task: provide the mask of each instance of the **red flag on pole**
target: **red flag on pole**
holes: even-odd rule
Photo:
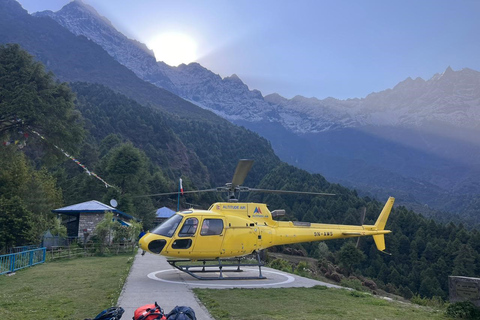
[[[183,194],[184,192],[182,184],[182,180],[180,177],[179,181],[180,185],[180,191],[183,196]]]

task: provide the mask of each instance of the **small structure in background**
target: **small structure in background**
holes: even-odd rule
[[[46,247],[48,249],[52,247],[55,247],[68,245],[68,243],[67,239],[59,236],[53,236],[49,229],[43,234],[42,239],[42,247]]]
[[[53,210],[52,212],[69,216],[66,222],[68,239],[75,238],[82,241],[88,241],[88,238],[92,233],[98,223],[103,220],[105,212],[113,212],[114,218],[123,225],[130,226],[129,221],[137,219],[115,208],[95,200],[84,202]]]
[[[169,218],[175,214],[175,211],[172,210],[166,207],[161,207],[163,208],[159,208],[156,212],[156,217],[154,221],[155,224],[158,225]]]
[[[449,298],[450,302],[457,302],[468,301],[472,302],[475,306],[480,307],[480,278],[467,277],[459,276],[449,276]]]

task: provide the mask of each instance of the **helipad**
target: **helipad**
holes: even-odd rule
[[[341,287],[268,268],[262,267],[262,273],[267,279],[243,280],[199,280],[170,266],[164,257],[150,254],[143,256],[139,253],[135,257],[131,270],[118,301],[117,305],[124,308],[125,312],[122,318],[131,319],[136,308],[156,301],[167,313],[178,304],[193,307],[198,320],[213,320],[208,312],[196,298],[191,289],[196,288],[226,289],[231,288],[269,288],[292,287],[310,287],[318,285],[341,288]],[[245,267],[243,271],[244,276],[258,275],[258,268]]]
[[[295,281],[294,277],[288,274],[277,271],[269,270],[263,270],[262,272],[268,279],[242,280],[198,280],[176,269],[169,269],[167,270],[162,270],[151,273],[147,276],[151,279],[163,282],[186,285],[194,287],[228,288],[249,288],[262,287],[281,286]],[[255,275],[258,271],[258,269],[244,268],[243,273],[251,274]],[[180,276],[182,280],[178,281],[178,276]],[[173,273],[178,273],[175,275],[171,274]]]

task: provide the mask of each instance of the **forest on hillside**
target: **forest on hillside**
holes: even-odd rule
[[[328,182],[324,177],[281,163],[268,142],[254,133],[220,119],[216,121],[186,117],[140,104],[104,86],[90,83],[61,83],[39,63],[17,45],[0,46],[0,149],[0,251],[13,246],[37,243],[44,231],[55,228],[56,219],[51,210],[59,207],[93,199],[106,202],[113,198],[117,199],[119,209],[141,219],[146,229],[152,226],[155,210],[161,206],[176,207],[175,199],[144,196],[162,192],[177,191],[180,176],[185,190],[218,187],[231,180],[238,159],[249,158],[256,161],[244,185],[258,188],[336,193],[331,197],[316,197],[301,195],[250,194],[247,200],[267,203],[271,210],[285,208],[289,220],[329,223],[360,224],[360,211],[366,210],[365,224],[372,224],[376,219],[386,199],[360,198],[356,191]],[[362,238],[357,249],[356,240],[335,240],[322,243],[309,243],[293,246],[295,250],[309,256],[342,264],[348,272],[370,277],[388,291],[410,297],[416,294],[426,297],[448,297],[448,275],[480,276],[480,234],[478,230],[469,230],[461,224],[436,222],[403,207],[395,207],[386,226],[393,233],[386,235],[387,254],[378,253],[371,238]],[[222,199],[218,194],[197,194],[182,198],[182,206],[189,202],[206,209],[212,202]],[[338,253],[347,250],[354,253],[355,259],[341,260]],[[88,173],[95,172],[102,180]],[[65,154],[74,155],[75,162]]]

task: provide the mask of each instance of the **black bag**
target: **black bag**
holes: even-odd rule
[[[84,319],[87,320],[120,320],[125,310],[121,307],[112,307],[105,310],[104,310],[100,313],[93,319]]]
[[[193,309],[187,306],[176,306],[167,316],[167,320],[196,320],[196,318],[195,313]]]

